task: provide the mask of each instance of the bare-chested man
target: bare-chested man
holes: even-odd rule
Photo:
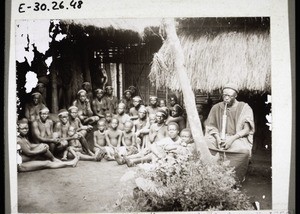
[[[78,96],[76,100],[73,102],[73,106],[76,106],[78,109],[78,116],[82,123],[85,124],[92,124],[100,119],[99,118],[98,116],[93,116],[93,111],[92,111],[90,102],[88,98],[87,97],[87,92],[84,90],[82,89],[78,91],[77,96]]]
[[[104,98],[104,94],[105,94],[104,90],[100,89],[95,89],[96,97],[92,102],[92,110],[94,114],[100,118],[104,118],[105,116],[105,112],[108,107],[107,108],[107,103],[105,99]]]
[[[51,152],[48,145],[44,143],[34,144],[30,143],[28,139],[27,140],[27,136],[29,129],[28,121],[27,119],[23,119],[19,121],[18,122],[18,129],[19,135],[17,138],[17,142],[21,147],[22,152],[21,156],[23,161],[38,160],[45,160],[47,159],[53,161],[61,161],[57,159],[56,159]]]
[[[29,103],[25,105],[25,117],[31,122],[35,120],[39,117],[39,113],[42,108],[46,107],[42,102],[42,97],[41,93],[37,92],[36,92],[31,95],[32,97],[32,101]]]
[[[152,124],[150,128],[149,137],[150,142],[152,145],[152,143],[162,139],[166,137],[168,133],[167,131],[167,127],[165,124],[165,122],[167,114],[163,109],[159,109],[157,113],[156,114],[156,123]]]
[[[18,121],[18,132],[19,134],[17,138],[17,152],[18,150],[17,156],[18,172],[24,172],[37,170],[49,168],[50,169],[66,167],[71,166],[75,167],[78,161],[78,157],[73,160],[67,162],[63,162],[54,157],[50,151],[48,145],[43,143],[37,144],[33,144],[28,141],[27,136],[29,129],[28,120],[24,118]]]
[[[114,118],[113,118],[111,122],[111,128],[109,129],[105,132],[107,145],[108,146],[107,151],[107,160],[114,160],[114,153],[119,150],[120,144],[121,146],[122,131],[117,129],[119,123],[118,119]]]
[[[55,148],[56,147],[60,145],[60,140],[58,137],[54,137],[53,134],[53,122],[52,120],[48,118],[49,114],[49,110],[46,106],[39,111],[39,118],[33,121],[31,126],[32,132],[32,137],[33,143],[37,144],[44,143],[48,144],[51,152],[54,152]]]

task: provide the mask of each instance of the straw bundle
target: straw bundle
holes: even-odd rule
[[[271,69],[270,46],[270,37],[267,31],[254,32],[222,32],[214,35],[210,34],[206,34],[196,35],[192,34],[188,35],[184,34],[180,35],[180,41],[184,52],[186,69],[193,89],[208,92],[220,88],[225,84],[230,81],[234,83],[241,89],[268,91],[270,90],[270,75]],[[172,53],[170,52],[168,40],[166,40],[160,50],[154,55],[149,76],[150,80],[155,83],[157,87],[166,86],[173,90],[180,90],[180,85],[177,76],[174,71],[174,58]]]

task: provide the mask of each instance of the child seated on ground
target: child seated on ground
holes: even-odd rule
[[[146,108],[147,107],[141,106],[139,110],[138,111],[138,119],[134,121],[134,128],[137,139],[137,143],[141,149],[145,148],[149,142],[149,137],[150,125],[148,121],[148,117],[147,116],[148,112]]]
[[[72,138],[72,139],[68,141],[68,146],[65,151],[64,151],[62,160],[67,160],[69,156],[71,159],[72,157],[77,158],[75,157],[79,156],[79,159],[83,160],[100,161],[101,161],[102,157],[100,153],[100,151],[96,152],[95,154],[91,156],[87,154],[86,153],[83,149],[81,144],[79,140],[79,136],[80,137],[78,133],[76,133],[76,129],[74,126],[70,126],[67,133],[68,135],[68,137]]]
[[[131,121],[126,121],[125,124],[123,133],[122,138],[122,145],[119,149],[119,152],[116,152],[114,158],[115,156],[115,160],[120,164],[122,164],[122,162],[120,158],[120,156],[122,157],[125,155],[130,155],[138,153],[139,149],[139,146],[136,141],[136,136],[134,132],[132,130],[133,126],[133,122]]]
[[[60,159],[66,161],[69,153],[71,153],[74,157],[74,158],[78,155],[75,153],[80,152],[84,153],[80,142],[79,139],[75,139],[78,137],[79,138],[78,134],[76,132],[76,128],[74,126],[70,126],[67,133],[69,138],[70,137],[74,139],[69,140],[68,143],[68,147],[64,150],[63,155],[64,156]]]
[[[107,150],[106,159],[109,160],[115,160],[114,157],[115,152],[119,152],[118,151],[121,145],[122,131],[118,129],[119,122],[118,119],[114,118],[111,121],[111,128],[105,131],[106,141],[107,145],[106,152]]]
[[[177,143],[168,145],[164,148],[166,155],[171,155],[175,158],[177,154],[182,155],[190,155],[195,153],[196,151],[196,149],[194,141],[193,141],[190,129],[186,128],[180,132],[180,137],[181,141]]]
[[[97,122],[97,130],[96,130],[93,132],[94,146],[92,151],[95,152],[97,152],[99,149],[102,154],[103,157],[107,152],[106,149],[107,146],[105,133],[106,129],[106,120],[103,118]]]
[[[155,159],[159,159],[163,158],[168,154],[172,155],[176,154],[189,155],[190,153],[186,147],[187,143],[188,145],[192,144],[191,134],[189,130],[187,129],[183,131],[181,135],[184,136],[184,139],[181,139],[178,134],[179,134],[179,127],[177,123],[173,122],[171,122],[168,126],[168,134],[169,136],[159,141],[155,142],[151,145],[151,149],[149,153],[145,154],[141,152],[137,154],[128,156],[124,156],[120,161],[120,163],[124,164],[125,163],[130,167],[136,165],[134,164],[142,163],[146,163],[150,162]],[[193,146],[190,147],[193,148]]]

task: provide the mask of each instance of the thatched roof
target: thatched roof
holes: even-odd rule
[[[197,33],[188,31],[181,30],[181,34],[179,36],[184,53],[185,59],[185,66],[193,89],[205,92],[210,92],[213,90],[222,88],[229,81],[236,83],[241,90],[243,89],[265,91],[270,91],[271,87],[271,62],[270,35],[268,30],[262,29],[254,30],[252,26],[250,31],[241,30],[239,31],[233,31],[229,29],[217,32],[201,32],[201,28]],[[179,82],[176,74],[174,71],[174,58],[170,49],[170,45],[167,38],[161,48],[154,56],[151,68],[151,72],[149,76],[151,81],[156,83],[156,86],[166,86],[173,90],[180,90]]]
[[[161,23],[161,19],[128,19],[104,19],[75,19],[69,20],[65,19],[60,21],[62,29],[64,33],[72,35],[73,38],[76,39],[88,38],[91,42],[97,46],[97,44],[107,46],[123,46],[142,43],[150,37],[154,35],[158,37],[157,33]]]
[[[207,92],[221,88],[224,84],[230,80],[238,85],[240,89],[267,91],[271,89],[270,82],[271,70],[269,22],[269,18],[259,17],[254,17],[250,18],[187,18],[177,19],[177,27],[180,40],[184,51],[185,59],[185,64],[193,89]],[[75,19],[71,20],[61,20],[62,28],[67,32],[71,32],[72,36],[80,38],[88,36],[93,45],[117,46],[121,46],[129,44],[141,43],[148,35],[158,37],[163,36],[161,30],[161,19]],[[165,39],[161,48],[154,56],[149,77],[151,81],[156,83],[156,86],[166,86],[173,90],[180,90],[179,83],[173,68],[174,59],[169,47],[168,39]]]

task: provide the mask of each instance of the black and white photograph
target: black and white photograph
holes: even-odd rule
[[[15,107],[9,109],[14,127],[9,127],[9,136],[14,135],[14,140],[9,143],[10,152],[14,151],[10,165],[14,165],[11,181],[14,185],[11,201],[16,200],[11,208],[19,213],[102,213],[165,212],[204,212],[239,211],[252,212],[285,209],[275,205],[278,200],[278,188],[274,188],[274,183],[278,185],[276,166],[280,155],[274,139],[274,131],[278,130],[272,111],[278,111],[274,97],[274,79],[278,77],[274,69],[272,16],[268,14],[260,16],[199,16],[118,17],[70,18],[43,17],[12,20],[14,46],[11,50],[15,79],[8,81],[15,85],[14,96]],[[39,11],[60,10],[80,10],[87,2],[73,0],[54,3],[22,3],[18,5],[18,13],[28,13],[31,7]]]

